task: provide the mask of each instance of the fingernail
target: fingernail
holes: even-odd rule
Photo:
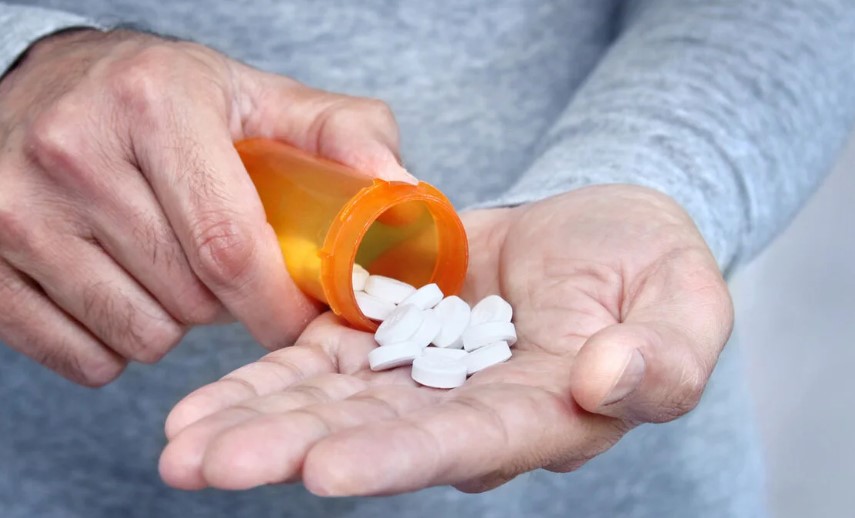
[[[418,179],[408,171],[402,167],[400,171],[403,171],[403,178],[400,180],[415,185],[419,184],[418,183]]]
[[[418,179],[402,167],[395,164],[394,165],[390,165],[381,169],[377,173],[379,178],[391,182],[401,182],[415,185],[418,184]]]
[[[618,381],[604,400],[602,406],[612,404],[623,399],[636,389],[640,383],[644,375],[645,369],[645,362],[643,357],[638,350],[633,350],[628,360]]]

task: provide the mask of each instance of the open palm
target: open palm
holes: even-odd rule
[[[645,189],[623,185],[587,188],[519,208],[476,211],[465,216],[472,257],[463,297],[471,302],[497,292],[513,304],[519,338],[512,360],[475,374],[461,387],[447,392],[415,385],[405,367],[375,374],[367,366],[367,354],[375,345],[372,335],[349,329],[328,312],[310,323],[295,346],[274,352],[185,397],[170,414],[166,428],[170,440],[161,458],[162,477],[174,487],[241,489],[269,483],[300,481],[319,495],[359,495],[396,493],[449,483],[465,491],[484,491],[532,469],[572,470],[609,447],[637,423],[669,421],[694,407],[732,327],[732,309],[727,289],[712,256],[688,216],[669,198]]]

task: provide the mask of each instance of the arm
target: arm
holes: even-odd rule
[[[620,34],[612,48],[545,137],[540,156],[509,193],[488,205],[515,205],[590,184],[615,183],[639,184],[660,190],[680,202],[694,218],[722,268],[727,269],[752,257],[786,225],[834,162],[855,117],[855,11],[847,0],[788,0],[777,2],[733,0],[700,1],[641,0],[627,2]]]
[[[544,139],[540,157],[505,197],[489,203],[515,207],[469,212],[464,217],[470,242],[470,268],[462,296],[472,302],[496,292],[512,303],[518,340],[511,360],[472,375],[463,386],[444,394],[414,386],[405,368],[383,373],[370,371],[365,358],[375,345],[371,336],[344,327],[329,315],[314,320],[294,347],[280,350],[189,395],[171,412],[165,429],[170,440],[159,465],[165,481],[175,487],[239,489],[300,478],[309,490],[322,495],[370,495],[409,491],[432,485],[453,484],[465,491],[485,491],[533,468],[570,472],[603,451],[639,423],[670,421],[695,407],[732,329],[733,307],[721,272],[759,249],[792,215],[828,167],[855,113],[855,68],[851,54],[855,16],[842,0],[757,1],[735,0],[641,0],[627,6],[622,30],[611,50]],[[634,185],[580,186],[620,182]]]
[[[17,37],[7,31],[0,40],[7,63],[33,40],[22,60],[0,80],[0,341],[80,383],[100,386],[119,374],[127,361],[157,362],[193,326],[232,317],[239,319],[262,344],[272,348],[286,345],[318,311],[288,277],[276,237],[268,225],[258,195],[234,147],[235,139],[264,136],[279,139],[345,164],[357,164],[384,178],[410,180],[397,161],[397,127],[388,109],[378,102],[316,91],[290,79],[254,70],[203,46],[127,30],[55,32],[88,22],[51,11],[0,7]]]
[[[76,27],[98,27],[97,23],[75,14],[55,10],[0,3],[0,25],[3,29],[0,33],[0,77],[6,73],[32,44],[42,38],[58,31]]]

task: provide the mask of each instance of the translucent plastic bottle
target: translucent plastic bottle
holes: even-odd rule
[[[463,226],[454,208],[443,194],[431,185],[421,182],[417,185],[370,179],[340,164],[315,157],[282,143],[264,139],[251,139],[238,142],[236,147],[260,195],[268,220],[276,232],[290,275],[304,292],[328,305],[337,314],[359,329],[373,331],[378,326],[362,314],[357,306],[351,283],[353,263],[357,262],[374,274],[386,275],[419,286],[435,281],[446,295],[458,293],[465,278],[468,260],[468,244]]]

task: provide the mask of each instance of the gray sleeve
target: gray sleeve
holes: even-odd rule
[[[102,28],[98,23],[75,14],[42,8],[8,4],[0,1],[0,78],[25,50],[37,40],[60,30],[76,27],[87,27]]]
[[[642,0],[625,2],[619,31],[612,47],[542,141],[537,158],[507,194],[482,206],[516,205],[591,184],[624,183],[645,185],[667,193],[683,205],[694,218],[724,270],[750,258],[784,228],[827,173],[843,145],[855,117],[855,2],[851,0]]]

